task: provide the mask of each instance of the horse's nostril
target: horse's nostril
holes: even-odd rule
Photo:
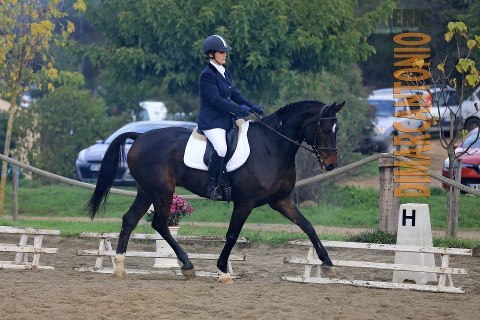
[[[330,171],[337,167],[337,165],[332,163],[333,164],[329,164],[326,168],[327,171]]]

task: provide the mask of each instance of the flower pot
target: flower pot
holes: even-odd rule
[[[153,267],[158,268],[179,268],[180,266],[176,258],[155,258],[155,262]],[[162,240],[156,240],[156,253],[166,254],[170,254],[175,255],[175,252],[165,240],[161,239]],[[172,236],[176,238],[178,234],[179,226],[170,226],[169,229]],[[160,236],[158,232],[154,231],[157,236]]]

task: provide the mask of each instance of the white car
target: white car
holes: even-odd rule
[[[459,129],[463,127],[464,119],[459,111],[459,100],[456,92],[454,88],[448,86],[444,88],[438,87],[431,87],[430,89],[431,97],[428,97],[427,100],[431,106],[431,117],[438,119],[439,123],[435,124],[432,124],[432,126],[429,130],[429,132],[439,132],[441,127],[443,132],[449,132],[451,125],[451,120],[450,113],[453,113],[455,115],[454,120],[456,119],[458,122],[457,128]],[[427,93],[423,91],[424,95]],[[441,126],[439,125],[441,120]]]
[[[393,136],[399,134],[393,127],[394,122],[398,122],[402,124],[403,127],[414,128],[421,127],[423,122],[420,120],[402,117],[395,117],[394,115],[395,111],[400,112],[413,110],[408,105],[404,107],[394,107],[395,102],[402,99],[393,99],[393,88],[382,89],[374,90],[367,100],[367,103],[373,108],[375,116],[373,122],[373,133],[364,144],[369,147],[362,147],[365,149],[375,151],[393,153],[395,147],[393,144]]]
[[[431,86],[428,92],[424,90],[402,90],[402,94],[409,94],[414,95],[416,94],[424,96],[426,104],[430,106],[430,113],[425,115],[437,120],[434,124],[432,120],[432,124],[428,132],[431,133],[439,133],[441,128],[443,132],[449,132],[451,125],[451,118],[450,114],[453,113],[454,117],[454,121],[458,121],[457,128],[463,128],[464,119],[463,114],[458,110],[460,109],[458,96],[454,88],[447,86],[443,88],[440,86]],[[382,89],[380,90],[375,90],[374,93],[377,92],[388,93],[393,95],[393,89]],[[412,109],[415,107],[411,106],[409,107]]]
[[[471,95],[462,102],[462,108],[461,113],[464,120],[464,128],[469,132],[476,128],[480,127],[480,87],[478,87]]]

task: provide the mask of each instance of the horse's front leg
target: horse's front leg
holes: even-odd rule
[[[129,209],[122,219],[122,228],[119,237],[119,239],[116,250],[116,255],[114,259],[115,263],[115,268],[114,275],[120,278],[124,278],[126,274],[124,267],[125,254],[127,250],[129,239],[132,232],[135,228],[141,218],[146,212],[151,203],[151,201],[140,191],[139,191],[134,201]]]
[[[226,236],[226,241],[223,249],[217,261],[217,267],[223,274],[227,274],[228,270],[228,260],[231,252],[239,236],[241,230],[245,222],[253,209],[253,205],[244,203],[240,205],[239,203],[235,202],[228,230]],[[228,282],[231,278],[226,277],[224,282]],[[221,276],[220,281],[223,282]]]
[[[187,277],[195,277],[195,272],[194,267],[189,258],[187,254],[180,246],[171,234],[167,224],[170,206],[168,203],[168,206],[163,204],[161,208],[155,207],[155,212],[152,221],[152,226],[162,237],[170,246],[174,251],[177,256],[178,260],[182,262],[181,270],[183,275]],[[157,208],[163,211],[158,214]]]
[[[273,209],[279,212],[284,216],[297,225],[307,234],[315,249],[319,258],[322,262],[321,266],[326,275],[331,277],[334,276],[335,272],[333,269],[333,264],[326,250],[322,244],[314,228],[311,223],[307,220],[296,206],[290,195],[289,197],[273,202],[269,204]]]

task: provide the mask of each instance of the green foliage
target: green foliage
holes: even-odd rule
[[[433,246],[437,247],[456,248],[463,248],[472,249],[479,248],[480,246],[480,241],[462,239],[458,238],[434,238],[433,241]]]
[[[232,71],[238,86],[244,90],[248,96],[267,104],[274,102],[283,89],[282,85],[297,74],[296,81],[309,81],[309,76],[323,70],[336,73],[338,68],[364,59],[375,50],[365,41],[376,23],[387,18],[391,11],[392,1],[384,1],[373,11],[360,15],[356,11],[358,6],[356,1],[335,1],[305,0],[295,1],[279,0],[259,1],[243,0],[237,1],[227,0],[219,4],[205,0],[155,1],[149,0],[133,1],[123,0],[115,2],[104,0],[89,13],[89,20],[105,38],[105,46],[92,45],[82,48],[79,53],[85,54],[96,64],[104,66],[102,72],[104,81],[121,86],[130,87],[131,91],[145,93],[147,87],[164,87],[173,95],[182,92],[196,93],[198,89],[198,75],[203,65],[202,43],[206,36],[216,33],[223,35],[234,49],[229,57],[228,66]],[[121,109],[131,107],[118,96],[117,105]]]
[[[344,241],[355,242],[369,243],[388,244],[396,244],[397,236],[396,234],[391,234],[383,232],[378,230],[361,233],[356,235],[346,236]],[[471,240],[456,238],[433,238],[433,246],[437,247],[456,248],[461,248],[472,249],[476,248],[480,245],[480,241]]]
[[[418,28],[404,28],[400,29],[392,28],[392,25],[379,26],[377,31],[388,31],[386,32],[375,32],[369,38],[367,42],[376,48],[376,53],[370,56],[367,61],[361,64],[363,78],[366,85],[377,88],[392,86],[392,74],[395,69],[393,55],[392,55],[394,43],[391,38],[395,34],[403,32],[421,32],[431,36],[431,40],[428,46],[432,48],[432,67],[444,61],[445,56],[452,57],[457,55],[457,50],[446,42],[444,37],[445,31],[444,27],[452,20],[463,21],[469,28],[469,33],[480,35],[480,26],[478,18],[480,15],[480,2],[472,0],[463,1],[449,0],[426,1],[396,0],[397,9],[428,9],[428,19],[431,23],[431,26],[422,26]],[[364,1],[360,3],[361,7],[368,5],[373,6],[376,1]],[[477,61],[480,56],[480,52],[475,54]]]
[[[316,100],[320,98],[326,103],[346,101],[345,107],[337,114],[339,131],[337,138],[338,153],[341,166],[358,160],[358,156],[355,152],[363,139],[364,129],[370,126],[371,121],[368,107],[364,102],[360,101],[355,93],[360,92],[361,82],[359,74],[355,71],[339,69],[340,73],[334,74],[323,71],[316,74],[311,74],[306,78],[310,80],[301,79],[303,75],[297,75],[291,78],[291,81],[285,81],[282,85],[283,89],[280,93],[279,101],[292,101],[307,99]],[[309,152],[301,150],[297,156],[297,178],[301,179],[320,174],[321,170],[319,166]],[[315,183],[296,190],[297,198],[298,201],[311,200],[316,200],[318,193],[319,183]]]
[[[355,235],[351,235],[346,237],[345,241],[354,242],[372,243],[387,244],[395,244],[396,242],[396,234],[391,234],[383,232],[379,230],[374,230],[376,231],[370,231],[362,233]]]
[[[72,178],[75,177],[75,160],[79,151],[89,145],[100,137],[104,136],[106,124],[105,106],[102,101],[91,96],[89,92],[75,88],[64,86],[38,100],[36,104],[29,109],[20,129],[26,133],[30,131],[38,134],[34,144],[35,148],[31,150],[30,156],[32,165],[57,174]]]

